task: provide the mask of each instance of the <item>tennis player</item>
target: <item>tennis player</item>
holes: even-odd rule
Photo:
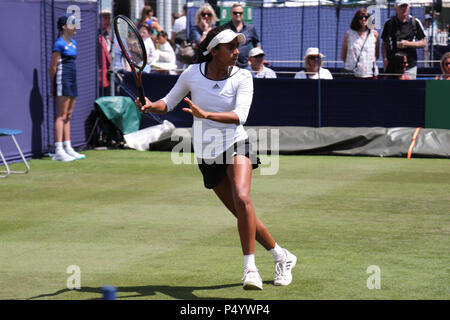
[[[55,154],[52,159],[65,162],[86,158],[84,154],[80,154],[73,149],[71,145],[70,132],[70,121],[78,93],[77,91],[76,68],[75,60],[77,55],[77,46],[76,41],[71,37],[76,34],[75,21],[75,17],[66,15],[58,18],[57,24],[59,35],[53,46],[53,51],[49,68],[49,72],[51,88],[51,92],[55,97],[55,101],[57,112],[54,125]]]
[[[253,80],[250,72],[235,66],[239,53],[238,46],[246,41],[244,35],[222,27],[216,27],[209,32],[204,40],[200,43],[198,63],[190,65],[180,76],[175,85],[163,99],[153,102],[146,98],[146,103],[143,107],[138,98],[135,102],[142,112],[165,113],[173,110],[183,98],[190,107],[182,109],[193,115],[193,145],[206,188],[212,189],[223,203],[237,218],[237,226],[244,258],[243,289],[262,290],[262,281],[255,263],[255,239],[266,249],[272,253],[275,264],[275,275],[274,284],[282,286],[291,284],[292,278],[291,269],[296,265],[297,257],[277,244],[263,223],[257,218],[250,197],[252,169],[258,168],[259,159],[250,150],[248,136],[243,126],[248,116],[253,94]],[[186,97],[190,91],[192,100]]]

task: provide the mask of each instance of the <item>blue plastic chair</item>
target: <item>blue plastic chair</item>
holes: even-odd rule
[[[10,170],[8,164],[5,159],[3,154],[0,148],[0,157],[3,162],[4,166],[5,164],[6,171],[0,171],[1,175],[0,174],[0,178],[4,178],[8,177],[11,173],[20,173],[25,174],[29,172],[30,171],[30,167],[24,156],[20,147],[15,138],[15,135],[19,135],[23,132],[21,130],[13,129],[4,129],[0,128],[0,137],[9,136],[11,137],[16,147],[19,152],[22,159],[26,167],[26,170],[20,171],[16,171]]]

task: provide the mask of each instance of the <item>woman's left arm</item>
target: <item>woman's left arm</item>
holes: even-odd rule
[[[239,119],[238,115],[234,112],[207,112],[203,110],[194,104],[190,99],[186,97],[184,101],[189,104],[190,108],[183,108],[183,111],[187,112],[198,118],[202,118],[219,122],[226,123],[230,123],[239,124]]]

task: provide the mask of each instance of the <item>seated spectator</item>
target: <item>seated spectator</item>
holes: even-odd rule
[[[412,76],[405,72],[407,71],[408,65],[407,54],[402,52],[398,52],[392,56],[391,60],[390,60],[385,72],[387,74],[385,79],[412,80]]]
[[[152,67],[159,73],[165,73],[176,74],[174,70],[177,68],[176,62],[176,58],[175,53],[172,47],[168,38],[168,34],[164,31],[160,31],[157,36],[157,44],[156,57],[152,63]]]
[[[194,42],[197,47],[205,38],[208,32],[214,27],[217,20],[217,17],[213,8],[209,3],[204,3],[196,12],[194,20],[195,24],[191,28],[189,37],[188,41]]]
[[[176,56],[180,51],[180,47],[183,43],[187,41],[186,30],[186,24],[187,20],[186,13],[187,7],[186,3],[183,7],[183,13],[179,18],[174,21],[172,28],[171,44],[175,51]],[[178,56],[176,59],[177,69],[179,70],[178,73],[180,73],[186,66],[185,62],[179,60]]]
[[[333,79],[331,72],[328,69],[322,68],[324,55],[320,53],[318,48],[308,48],[304,57],[304,61],[305,71],[301,71],[295,74],[295,79],[320,79]],[[319,68],[319,57],[321,61]]]
[[[440,61],[440,66],[443,74],[439,76],[436,76],[435,80],[450,80],[450,52],[446,52],[442,57]]]
[[[249,53],[249,65],[247,69],[251,71],[254,78],[277,78],[276,74],[272,69],[265,67],[263,63],[265,54],[263,50],[261,48],[257,47],[252,49],[251,49]]]
[[[151,37],[151,30],[149,26],[145,24],[144,24],[139,28],[139,32],[144,42],[145,47],[147,55],[147,65],[144,69],[143,72],[147,72],[147,73],[151,72],[151,65],[154,59],[155,59],[156,49],[152,38]]]

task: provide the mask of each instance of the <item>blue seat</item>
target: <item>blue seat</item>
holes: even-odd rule
[[[25,174],[29,172],[30,171],[30,167],[24,156],[20,147],[15,137],[16,135],[20,135],[23,131],[16,129],[6,129],[0,128],[0,137],[9,136],[13,141],[16,147],[19,152],[22,159],[25,165],[26,169],[22,171],[16,171],[10,170],[9,166],[5,159],[3,154],[0,148],[0,157],[4,165],[5,165],[6,171],[0,171],[0,178],[4,178],[8,177],[11,173],[20,173]]]

